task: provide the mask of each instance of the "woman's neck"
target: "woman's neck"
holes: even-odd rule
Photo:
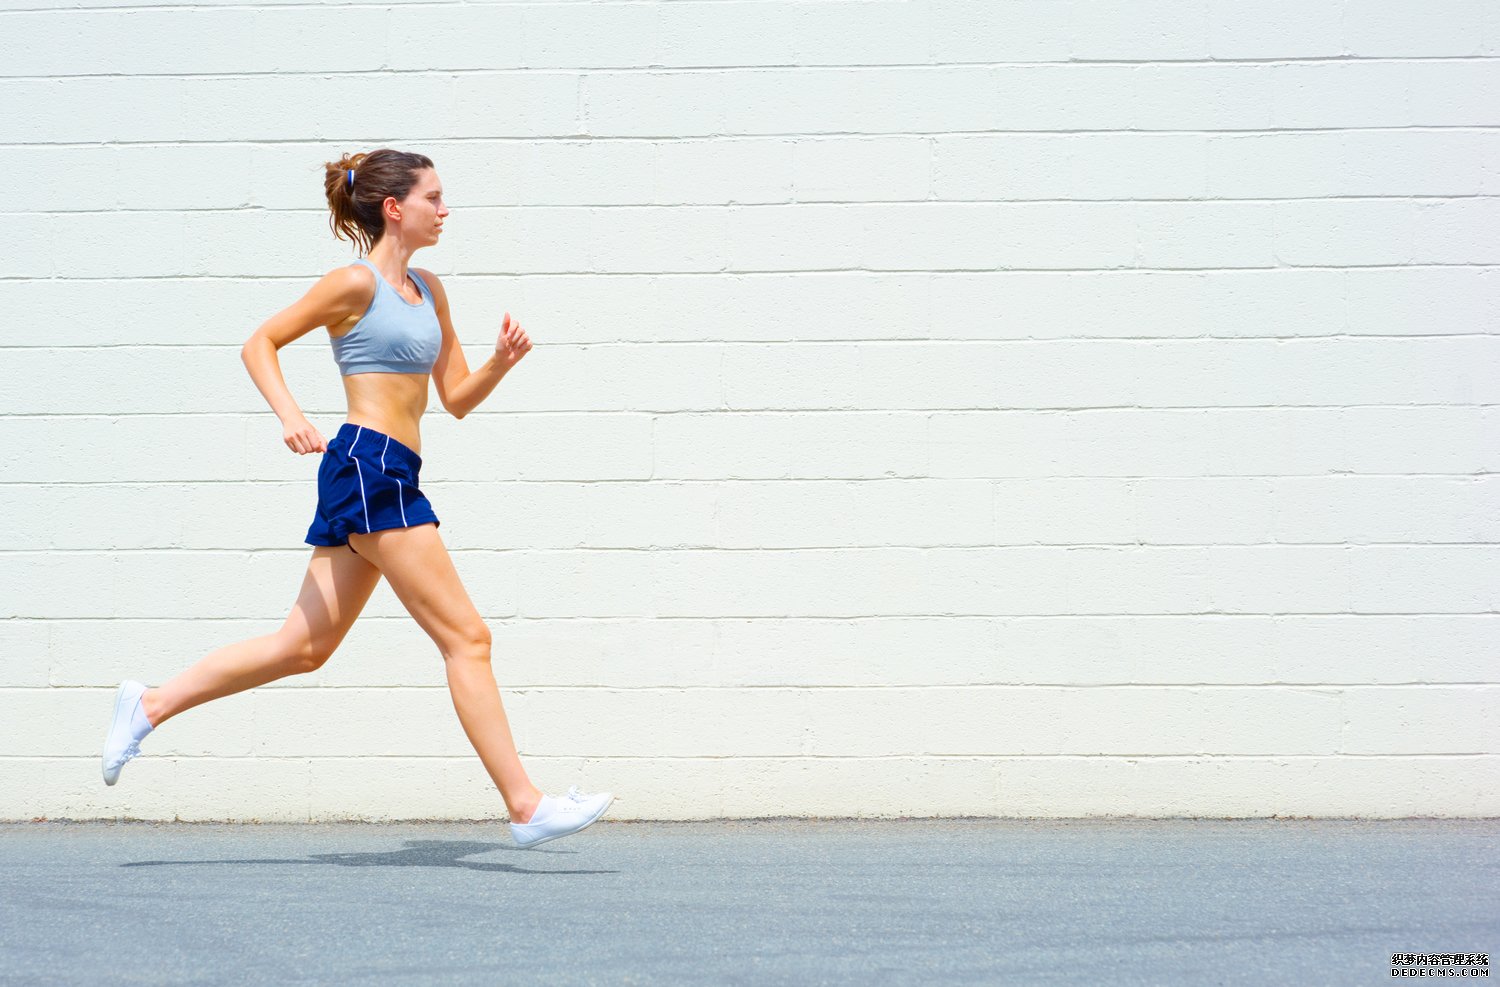
[[[384,271],[391,273],[396,281],[403,279],[407,271],[411,258],[415,252],[415,248],[407,248],[399,243],[388,243],[384,240],[372,250],[364,258]]]

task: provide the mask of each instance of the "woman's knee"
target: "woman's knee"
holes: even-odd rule
[[[488,626],[481,620],[476,620],[455,630],[451,637],[439,646],[445,660],[469,660],[489,662],[491,658],[492,636]]]
[[[300,634],[292,635],[283,630],[281,652],[287,664],[291,665],[296,673],[308,673],[317,671],[329,660],[339,645],[341,638],[336,639],[330,636]]]
[[[299,666],[304,673],[317,671],[330,659],[337,647],[337,642],[312,642],[299,655]]]

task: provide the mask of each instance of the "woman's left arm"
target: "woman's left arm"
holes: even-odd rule
[[[478,369],[470,372],[452,324],[445,291],[438,278],[424,270],[416,269],[430,287],[442,332],[440,351],[431,373],[443,406],[456,418],[461,419],[486,399],[506,373],[530,350],[532,344],[518,323],[511,321],[509,313],[505,313],[495,351]]]

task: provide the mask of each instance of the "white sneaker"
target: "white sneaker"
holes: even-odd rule
[[[148,686],[138,681],[126,680],[120,686],[115,699],[112,717],[106,736],[102,758],[102,771],[105,784],[115,785],[124,763],[142,753],[132,730],[134,712]]]
[[[565,797],[555,798],[545,794],[528,823],[522,824],[512,822],[509,827],[516,842],[520,847],[530,847],[581,831],[599,819],[608,808],[614,797],[612,793],[606,792],[589,795],[572,786]]]

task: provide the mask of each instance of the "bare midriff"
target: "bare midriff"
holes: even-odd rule
[[[384,433],[420,455],[420,420],[428,405],[428,373],[367,372],[351,374],[343,377],[348,409],[345,421]]]

